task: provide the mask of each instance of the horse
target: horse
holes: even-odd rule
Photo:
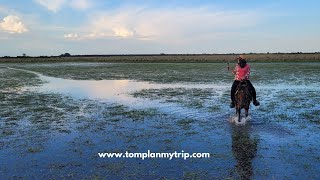
[[[238,116],[238,122],[240,122],[241,113],[241,109],[245,108],[245,117],[249,116],[248,115],[249,109],[250,104],[252,100],[252,97],[250,91],[249,91],[247,82],[244,80],[240,82],[236,90],[235,95],[235,105],[236,113]]]

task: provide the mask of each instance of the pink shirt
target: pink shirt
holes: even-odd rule
[[[246,64],[244,68],[242,68],[237,64],[233,72],[235,73],[235,80],[241,81],[242,80],[249,80],[250,76],[250,65],[248,64]]]

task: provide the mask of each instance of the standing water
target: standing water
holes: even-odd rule
[[[229,92],[233,77],[225,72],[225,65],[217,63],[207,64],[148,64],[58,63],[56,64],[30,64],[24,65],[14,64],[7,68],[1,68],[0,103],[0,125],[1,129],[0,142],[0,173],[2,177],[49,178],[61,177],[66,178],[114,178],[129,179],[139,176],[151,179],[168,178],[189,178],[209,179],[213,177],[221,179],[227,178],[260,179],[306,178],[317,179],[319,173],[320,157],[319,150],[320,85],[318,80],[320,63],[311,63],[287,64],[283,63],[267,64],[252,64],[253,73],[252,78],[261,105],[257,107],[251,105],[248,118],[242,118],[240,123],[237,122],[234,109],[229,108]],[[210,152],[211,159],[151,159],[99,158],[97,152],[147,152],[148,149],[154,152]],[[39,172],[46,172],[39,176]]]

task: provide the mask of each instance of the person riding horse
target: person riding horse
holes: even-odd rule
[[[260,105],[259,101],[257,101],[256,97],[256,93],[255,89],[249,79],[250,77],[250,66],[251,65],[247,64],[245,57],[244,59],[243,56],[240,55],[237,59],[237,63],[238,62],[235,68],[232,73],[235,74],[235,78],[231,88],[231,101],[230,108],[234,108],[235,106],[235,93],[237,88],[241,81],[246,81],[248,86],[249,91],[253,99],[253,103],[255,106],[259,106]]]

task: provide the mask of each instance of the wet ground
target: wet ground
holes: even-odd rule
[[[261,107],[250,106],[249,118],[242,118],[242,124],[235,123],[235,110],[229,108],[229,89],[232,82],[232,76],[226,69],[226,64],[221,63],[199,64],[194,63],[178,64],[171,63],[155,64],[68,63],[55,63],[53,64],[1,64],[0,71],[0,175],[5,178],[39,178],[142,179],[206,179],[211,178],[252,179],[318,179],[320,172],[320,134],[320,83],[318,79],[320,72],[320,63],[260,63],[252,64],[252,82],[256,88]],[[146,159],[98,158],[98,152],[147,152],[148,149],[154,152],[208,152],[212,156],[208,159]]]

